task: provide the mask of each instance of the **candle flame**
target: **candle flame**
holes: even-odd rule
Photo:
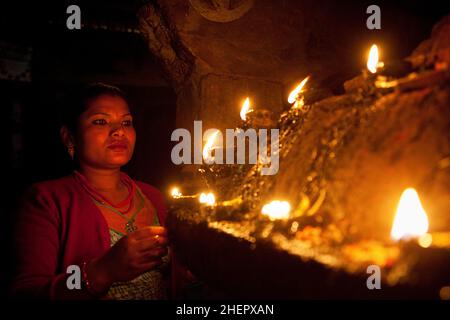
[[[171,192],[171,196],[176,199],[177,198],[178,198],[182,197],[182,193],[179,190],[179,188],[175,187],[173,188],[172,188]]]
[[[291,105],[292,104],[297,100],[299,95],[309,78],[309,76],[308,76],[300,82],[295,88],[296,89],[292,90],[288,97],[288,101]]]
[[[427,215],[421,204],[417,191],[412,188],[407,188],[402,194],[397,209],[391,233],[391,238],[395,240],[414,238],[418,238],[427,233],[429,224]]]
[[[254,110],[250,109],[250,102],[249,97],[247,97],[244,102],[241,109],[240,114],[241,119],[244,121],[246,120],[246,115],[250,112]]]
[[[201,203],[209,206],[213,206],[215,203],[215,197],[213,193],[201,193],[199,198],[199,202]]]
[[[271,221],[282,219],[288,219],[291,208],[290,204],[286,201],[281,201],[275,200],[263,206],[261,211],[263,215],[268,216]]]
[[[214,160],[214,156],[210,156],[210,152],[214,149],[213,146],[215,139],[217,135],[220,131],[218,130],[216,131],[210,135],[203,149],[203,159],[205,160],[209,160],[213,161]]]
[[[370,50],[367,62],[367,69],[372,73],[376,73],[377,71],[377,67],[379,67],[381,63],[379,61],[379,54],[377,45],[373,44]]]

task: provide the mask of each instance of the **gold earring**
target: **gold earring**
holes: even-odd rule
[[[73,144],[69,144],[67,147],[68,152],[70,157],[71,157],[72,161],[74,158],[74,148]]]

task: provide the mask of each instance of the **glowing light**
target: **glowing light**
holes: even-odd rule
[[[425,235],[420,236],[420,238],[418,240],[419,245],[424,248],[426,248],[430,247],[433,241],[432,235],[428,233],[423,234]]]
[[[367,62],[367,68],[371,73],[375,73],[377,72],[377,68],[381,67],[385,64],[383,62],[379,62],[379,54],[377,45],[373,44],[370,50]]]
[[[288,219],[289,217],[289,213],[291,209],[291,208],[290,204],[286,201],[281,201],[275,200],[263,206],[261,211],[263,215],[268,216],[270,220],[275,221],[273,220]]]
[[[247,97],[244,102],[241,109],[240,114],[241,119],[245,121],[247,119],[246,117],[249,112],[253,111],[250,107],[250,102],[249,97]]]
[[[291,105],[292,104],[298,100],[299,96],[299,95],[302,91],[302,90],[309,78],[309,76],[308,76],[300,82],[295,88],[296,89],[292,90],[288,97],[288,101]]]
[[[210,156],[211,151],[214,149],[213,146],[214,142],[216,137],[220,131],[218,130],[216,131],[210,135],[203,149],[203,159],[207,161],[212,161],[214,160],[214,156]]]
[[[429,224],[427,215],[423,208],[416,190],[412,188],[407,188],[402,194],[398,206],[391,232],[391,238],[395,240],[414,238],[418,238],[427,233]]]
[[[179,188],[175,187],[173,188],[172,188],[171,192],[171,196],[176,199],[177,198],[178,198],[182,197],[182,193],[179,190]]]
[[[201,193],[199,198],[199,202],[206,205],[211,206],[215,205],[215,197],[213,193]]]

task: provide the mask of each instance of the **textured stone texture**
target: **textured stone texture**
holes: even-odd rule
[[[422,42],[413,52],[409,58],[416,66],[427,65],[431,65],[435,63],[444,63],[448,65],[450,64],[450,16],[445,16],[439,23],[435,25],[432,31],[430,38]]]
[[[411,2],[405,7],[381,1],[383,9],[383,29],[376,32],[368,30],[365,26],[367,4],[343,1],[288,1],[257,0],[249,10],[235,16],[229,12],[252,1],[232,1],[230,10],[223,9],[227,1],[195,0],[195,5],[200,4],[207,11],[203,12],[185,0],[160,1],[153,0],[144,5],[139,13],[140,27],[152,53],[162,62],[178,93],[178,107],[177,126],[189,128],[193,120],[205,114],[201,109],[209,103],[204,101],[204,94],[211,96],[216,94],[212,86],[210,93],[202,84],[203,79],[210,74],[230,79],[226,86],[233,92],[228,102],[217,106],[218,114],[225,113],[232,108],[238,108],[235,99],[245,98],[241,81],[231,81],[232,77],[247,78],[248,83],[266,81],[277,83],[283,88],[284,100],[291,88],[308,74],[312,75],[311,83],[317,89],[322,88],[336,92],[341,90],[343,81],[355,75],[365,64],[366,49],[374,42],[381,43],[383,57],[386,61],[390,56],[398,59],[408,55],[417,44],[416,36],[422,33],[424,19],[408,13],[408,8],[419,5]],[[261,87],[251,92],[256,100],[266,100],[270,92]],[[216,11],[223,11],[222,19],[208,20],[205,16]],[[409,28],[406,35],[400,25]],[[278,91],[269,100],[278,99]],[[243,97],[234,96],[241,92]]]
[[[203,78],[200,85],[201,89],[201,108],[197,118],[203,120],[204,128],[209,128],[214,127],[223,130],[227,128],[233,128],[240,124],[240,111],[245,97],[249,95],[252,105],[259,109],[265,108],[273,111],[278,114],[282,111],[283,105],[283,88],[281,84],[276,82],[266,80],[254,79],[243,77],[223,75],[209,74]]]
[[[264,198],[275,197],[287,198],[294,204],[299,202],[301,192],[305,192],[313,201],[319,191],[307,190],[311,180],[323,179],[315,187],[326,190],[326,197],[319,214],[329,211],[349,237],[353,234],[363,237],[388,238],[397,203],[403,190],[408,187],[417,188],[423,204],[427,211],[432,230],[448,230],[450,223],[447,209],[450,205],[450,192],[448,158],[450,151],[449,131],[450,125],[450,99],[449,94],[450,88],[448,84],[401,94],[395,92],[366,105],[355,103],[351,106],[331,104],[331,108],[324,101],[313,105],[294,147],[281,161],[281,172],[274,178],[275,182],[272,191]],[[333,135],[333,130],[339,133]]]
[[[447,16],[434,30],[431,39],[424,42],[410,57],[417,72],[415,80],[404,78],[396,88],[389,91],[378,90],[363,76],[356,80],[346,94],[322,99],[311,99],[303,112],[284,113],[279,123],[282,130],[280,172],[275,176],[261,178],[253,168],[241,183],[228,183],[230,196],[244,196],[244,203],[260,202],[243,210],[220,215],[207,213],[186,207],[172,211],[169,217],[169,228],[174,238],[175,248],[180,251],[189,267],[210,285],[229,296],[250,298],[375,297],[372,292],[379,291],[379,298],[406,297],[436,297],[440,287],[448,282],[448,250],[411,248],[412,259],[421,266],[405,277],[406,285],[368,292],[359,274],[342,272],[342,266],[347,269],[358,266],[357,260],[342,260],[343,247],[372,240],[382,249],[393,247],[407,253],[406,246],[394,246],[389,237],[397,203],[405,188],[416,187],[429,218],[431,231],[448,231],[450,227],[448,211],[450,204],[450,76],[447,65],[448,31],[449,20]],[[337,44],[346,43],[345,27],[338,28],[339,35],[335,39],[322,23],[332,7],[328,1],[319,9],[309,2],[287,14],[282,11],[294,9],[282,1],[270,16],[278,30],[267,28],[268,2],[262,1],[240,19],[226,25],[211,24],[175,1],[166,7],[173,20],[177,22],[181,39],[197,58],[191,82],[181,90],[185,98],[181,112],[188,117],[189,109],[200,118],[207,117],[208,123],[238,121],[237,115],[227,115],[230,109],[223,110],[244,90],[245,82],[273,83],[287,86],[297,75],[295,69],[316,72],[319,78],[330,84],[335,71],[349,66],[344,58],[348,51]],[[281,230],[260,216],[261,205],[274,199],[289,200],[295,212],[301,212],[291,220],[279,222]],[[305,248],[291,234],[294,220],[298,225],[296,235],[313,226],[319,233],[317,245],[306,236],[306,250],[293,253],[292,249]],[[264,101],[277,101],[277,85],[255,89],[258,96],[265,96]],[[341,261],[341,265],[330,265],[317,259],[324,247],[328,249],[326,261]],[[263,229],[259,238],[247,239],[255,226]],[[406,260],[401,256],[395,263],[394,268],[402,269]],[[291,42],[287,34],[294,29],[298,38]],[[288,238],[285,242],[276,240],[280,234]],[[323,96],[329,96],[333,88],[329,86]],[[359,82],[366,85],[365,90],[358,90]],[[260,29],[265,37],[254,38]],[[317,88],[321,84],[310,82],[310,87]],[[189,101],[195,101],[196,106],[189,106]],[[220,93],[230,96],[224,99]]]
[[[417,188],[430,218],[432,230],[448,229],[450,221],[446,213],[450,203],[449,166],[450,147],[449,134],[449,91],[448,76],[444,75],[440,82],[434,83],[426,79],[419,85],[402,84],[403,91],[398,90],[386,95],[361,95],[357,91],[338,97],[333,97],[314,103],[299,131],[292,135],[293,147],[281,160],[279,175],[268,178],[268,184],[261,192],[263,201],[275,197],[287,198],[295,207],[306,195],[312,205],[320,200],[320,210],[331,214],[342,231],[351,236],[384,238],[388,237],[396,205],[403,190],[410,186]],[[357,13],[363,7],[328,1],[323,2],[305,1],[300,5],[295,1],[282,1],[274,5],[274,1],[260,0],[239,19],[225,23],[213,22],[205,19],[186,1],[162,1],[146,5],[156,9],[142,11],[141,21],[158,29],[158,23],[164,21],[168,35],[163,37],[169,50],[153,51],[169,65],[187,64],[190,71],[179,77],[178,68],[167,69],[173,79],[183,79],[175,81],[178,95],[177,126],[191,128],[193,119],[205,121],[204,127],[233,128],[240,124],[239,111],[243,99],[248,95],[254,98],[254,107],[269,108],[278,113],[286,106],[284,100],[290,86],[308,74],[313,74],[313,80],[307,84],[313,88],[325,87],[330,94],[341,76],[364,65],[364,50],[371,42],[359,39],[367,33]],[[445,17],[433,30],[431,38],[423,42],[410,58],[415,68],[444,69],[448,66],[449,18]],[[392,11],[387,14],[398,14],[395,20],[414,30],[414,18]],[[398,28],[391,28],[389,32],[398,37]],[[158,12],[155,17],[145,12]],[[193,56],[185,60],[186,52]],[[151,51],[155,44],[149,43]]]

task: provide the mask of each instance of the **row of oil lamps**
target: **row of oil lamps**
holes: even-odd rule
[[[433,242],[433,236],[428,231],[429,224],[427,215],[421,204],[419,196],[416,190],[412,188],[407,188],[402,194],[400,198],[391,231],[391,238],[395,241],[412,239],[425,248],[429,247]],[[288,220],[290,217],[291,206],[288,201],[279,200],[275,200],[262,206],[261,214],[272,221],[279,220]],[[173,187],[170,192],[173,199],[198,199],[200,205],[213,208],[221,204],[216,202],[216,197],[212,192],[202,193],[195,195],[183,195],[178,187]],[[299,83],[290,93],[288,97],[288,101],[292,106],[292,108],[299,108],[303,103],[303,97],[301,93],[310,76],[308,76]],[[372,45],[367,60],[367,69],[371,74],[376,74],[378,69],[383,67],[384,63],[379,61],[379,55],[377,45]],[[249,97],[247,97],[242,105],[240,116],[243,122],[248,121],[247,116],[252,110]],[[207,141],[204,147],[203,152],[204,157],[209,154],[208,149],[213,147],[215,135],[213,133]]]

